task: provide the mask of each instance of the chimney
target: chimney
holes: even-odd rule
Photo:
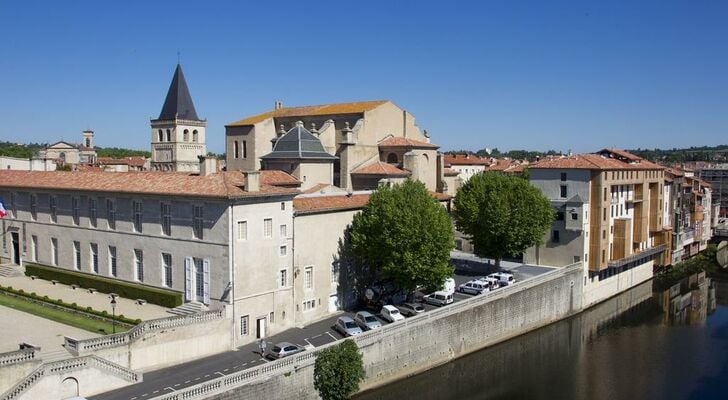
[[[280,101],[275,101],[274,108],[274,110],[279,110],[283,108],[283,103]]]
[[[244,185],[244,190],[247,192],[256,192],[260,191],[260,171],[247,171],[249,172],[244,172],[245,176]]]
[[[217,173],[217,159],[213,157],[199,156],[200,164],[200,176],[208,176],[212,174]]]

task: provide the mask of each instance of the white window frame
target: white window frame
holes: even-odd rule
[[[279,227],[279,231],[281,238],[286,238],[288,237],[287,232],[287,224],[281,224]]]
[[[193,238],[200,240],[204,239],[204,205],[194,204],[192,206],[192,222]],[[200,216],[197,215],[198,209]]]
[[[99,273],[98,247],[98,243],[90,243],[89,246],[89,259],[91,267],[91,271],[95,273]]]
[[[248,237],[248,221],[246,220],[238,220],[236,223],[237,232],[236,233],[238,242],[239,241],[246,241]]]
[[[161,226],[161,232],[163,236],[171,236],[172,230],[172,204],[169,202],[160,202]]]
[[[133,249],[134,271],[134,279],[139,282],[144,282],[144,267],[143,250],[139,249]]]
[[[287,245],[280,245],[279,248],[279,254],[281,257],[285,257],[288,255],[287,250]]]
[[[161,253],[162,279],[162,285],[166,287],[173,287],[173,262],[172,253],[163,252]],[[168,263],[164,256],[168,256],[169,261]]]
[[[278,279],[278,286],[279,288],[283,288],[288,286],[288,268],[283,268],[279,270]]]
[[[81,199],[75,196],[71,198],[72,204],[72,224],[76,226],[80,225],[80,207]]]
[[[58,266],[59,261],[58,246],[58,242],[57,238],[51,238],[51,261],[52,265],[57,266]]]
[[[313,265],[309,265],[309,266],[304,267],[304,289],[307,290],[313,290],[314,288],[314,284]]]
[[[80,271],[81,269],[81,262],[82,264],[81,255],[80,241],[73,241],[73,252],[74,260],[73,258],[74,269]]]
[[[98,199],[89,197],[88,201],[89,203],[89,223],[90,227],[96,228],[97,226],[97,200]]]
[[[250,334],[250,330],[249,321],[250,320],[249,315],[245,315],[240,317],[240,335],[243,336],[247,336]]]
[[[108,256],[109,276],[116,277],[118,273],[118,262],[117,253],[118,251],[116,246],[108,246]]]
[[[32,259],[34,262],[38,262],[38,236],[36,235],[31,235],[31,251]]]
[[[264,218],[263,221],[263,237],[266,238],[272,238],[273,236],[272,232],[273,220],[272,218]],[[268,229],[268,224],[270,227],[270,229]]]
[[[110,230],[116,230],[116,202],[112,199],[106,199],[106,212],[107,228]]]
[[[132,200],[132,221],[133,231],[137,233],[143,233],[143,204],[142,200]]]

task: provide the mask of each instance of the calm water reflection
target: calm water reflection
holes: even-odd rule
[[[713,282],[716,290],[712,292],[706,287],[698,293],[692,293],[693,304],[686,304],[688,293],[682,294],[683,302],[665,302],[653,295],[649,282],[571,319],[557,323],[512,340],[467,356],[427,372],[358,396],[356,400],[433,399],[588,399],[592,400],[639,399],[728,399],[728,303],[728,282]],[[671,316],[663,311],[664,304],[672,305],[680,314]]]

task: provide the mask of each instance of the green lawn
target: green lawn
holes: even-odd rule
[[[19,298],[9,296],[0,292],[0,305],[4,306],[35,315],[44,318],[99,334],[108,334],[112,332],[112,324],[107,322],[84,317],[81,315],[53,308],[44,306]],[[126,328],[117,324],[116,329],[117,333],[127,330]]]

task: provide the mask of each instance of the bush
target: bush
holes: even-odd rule
[[[75,284],[85,288],[94,288],[103,293],[115,293],[123,297],[132,299],[143,298],[149,303],[171,308],[183,304],[182,294],[162,289],[147,287],[140,285],[97,276],[92,276],[76,272],[63,270],[58,268],[41,266],[36,264],[27,263],[25,268],[27,276],[35,275],[44,280],[56,280],[67,285]]]

